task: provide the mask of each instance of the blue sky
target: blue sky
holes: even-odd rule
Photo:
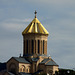
[[[23,47],[23,41],[22,32],[29,23],[33,20],[34,16],[34,12],[36,9],[37,13],[37,17],[39,20],[48,31],[49,32],[48,43],[48,55],[52,55],[51,56],[59,66],[61,68],[75,68],[75,0],[0,0],[0,62],[5,62],[11,58],[13,56],[19,56],[20,52],[22,55]]]

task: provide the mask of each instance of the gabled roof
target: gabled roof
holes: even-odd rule
[[[44,64],[51,59],[45,59],[40,63]]]
[[[59,66],[51,59],[47,58],[43,60],[40,64],[45,64],[47,66]]]
[[[57,64],[52,60],[51,60],[47,63],[45,64],[47,65],[51,65],[54,66],[52,65],[57,66]]]
[[[34,18],[32,21],[26,28],[22,33],[23,35],[29,33],[37,33],[46,34],[50,34],[48,32],[44,27],[39,21],[37,18]]]
[[[26,58],[18,57],[13,57],[14,59],[21,63],[29,63],[27,64],[31,63],[25,59]]]

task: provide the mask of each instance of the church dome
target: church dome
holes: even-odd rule
[[[36,17],[36,14],[35,17],[32,21],[26,28],[22,33],[22,35],[30,33],[35,33],[46,34],[50,34],[48,32],[40,22]]]

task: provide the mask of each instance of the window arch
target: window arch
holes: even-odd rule
[[[25,66],[23,64],[20,68],[20,72],[25,72]]]

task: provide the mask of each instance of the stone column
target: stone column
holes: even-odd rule
[[[36,42],[36,54],[38,54],[38,50],[37,39]]]
[[[39,40],[39,54],[41,54],[41,40]]]
[[[40,39],[40,51],[42,55],[42,41]]]
[[[41,52],[43,55],[43,41],[41,39]]]
[[[29,41],[29,45],[28,54],[30,54],[30,39]]]
[[[44,54],[47,55],[47,41],[44,41]]]
[[[46,56],[47,54],[47,40],[46,42]]]

